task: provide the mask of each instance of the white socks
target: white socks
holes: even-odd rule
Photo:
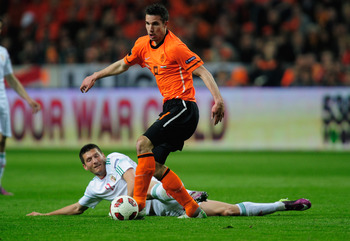
[[[153,186],[151,190],[151,195],[152,197],[161,201],[164,202],[171,200],[174,200],[174,198],[166,192],[161,183],[158,183]],[[188,189],[187,192],[190,192]]]
[[[264,215],[273,213],[277,211],[281,211],[285,210],[284,204],[282,202],[268,203],[258,203],[248,202],[245,202],[237,204],[240,210],[240,215],[243,216],[262,216]]]
[[[0,152],[0,188],[1,186],[1,181],[4,171],[6,163],[6,155],[3,151],[1,154]]]
[[[161,183],[157,183],[159,184],[154,185],[151,190],[151,195],[152,197],[161,201],[168,201],[173,199],[172,196],[168,195],[164,188],[163,187]]]

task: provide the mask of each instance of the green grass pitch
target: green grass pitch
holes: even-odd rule
[[[311,209],[303,212],[281,212],[261,217],[212,217],[201,219],[180,220],[174,217],[148,217],[144,220],[117,222],[108,217],[108,202],[104,201],[94,209],[90,209],[80,216],[27,217],[26,214],[33,211],[48,212],[76,202],[83,194],[86,186],[93,176],[82,168],[78,155],[78,150],[28,150],[8,149],[7,154],[7,166],[3,181],[4,187],[16,194],[12,196],[0,196],[0,240],[148,240],[350,240],[350,152],[195,152],[185,151],[171,154],[166,164],[179,175],[188,189],[205,190],[210,194],[208,198],[233,203],[245,201],[262,202],[271,202],[284,198],[294,199],[304,197],[310,199],[313,205]],[[124,152],[135,160],[137,156],[133,150]],[[107,155],[110,150],[104,150]]]

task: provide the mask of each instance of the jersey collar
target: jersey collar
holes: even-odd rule
[[[166,33],[162,41],[155,46],[152,45],[152,41],[151,40],[149,41],[151,48],[156,49],[158,48],[163,44],[166,37],[169,31],[168,30],[167,28]]]

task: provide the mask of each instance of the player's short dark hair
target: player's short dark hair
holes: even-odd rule
[[[79,157],[83,165],[84,163],[85,165],[85,162],[83,156],[85,153],[93,149],[97,149],[100,153],[102,153],[101,149],[95,144],[91,143],[89,144],[87,144],[82,147],[79,153]]]
[[[3,23],[3,20],[0,16],[0,23]]]
[[[165,6],[159,3],[154,3],[156,4],[149,5],[146,9],[145,11],[147,15],[155,15],[160,16],[164,24],[164,22],[168,21],[169,17],[169,15],[168,11]]]

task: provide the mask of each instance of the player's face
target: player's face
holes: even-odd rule
[[[84,159],[85,164],[83,164],[84,169],[91,172],[97,176],[101,178],[102,178],[106,175],[105,162],[105,158],[104,154],[99,152],[96,148],[93,149],[87,152],[82,155]]]
[[[162,41],[166,33],[167,27],[167,22],[164,23],[159,15],[146,15],[145,19],[146,25],[146,29],[151,41],[153,41],[157,44]]]

